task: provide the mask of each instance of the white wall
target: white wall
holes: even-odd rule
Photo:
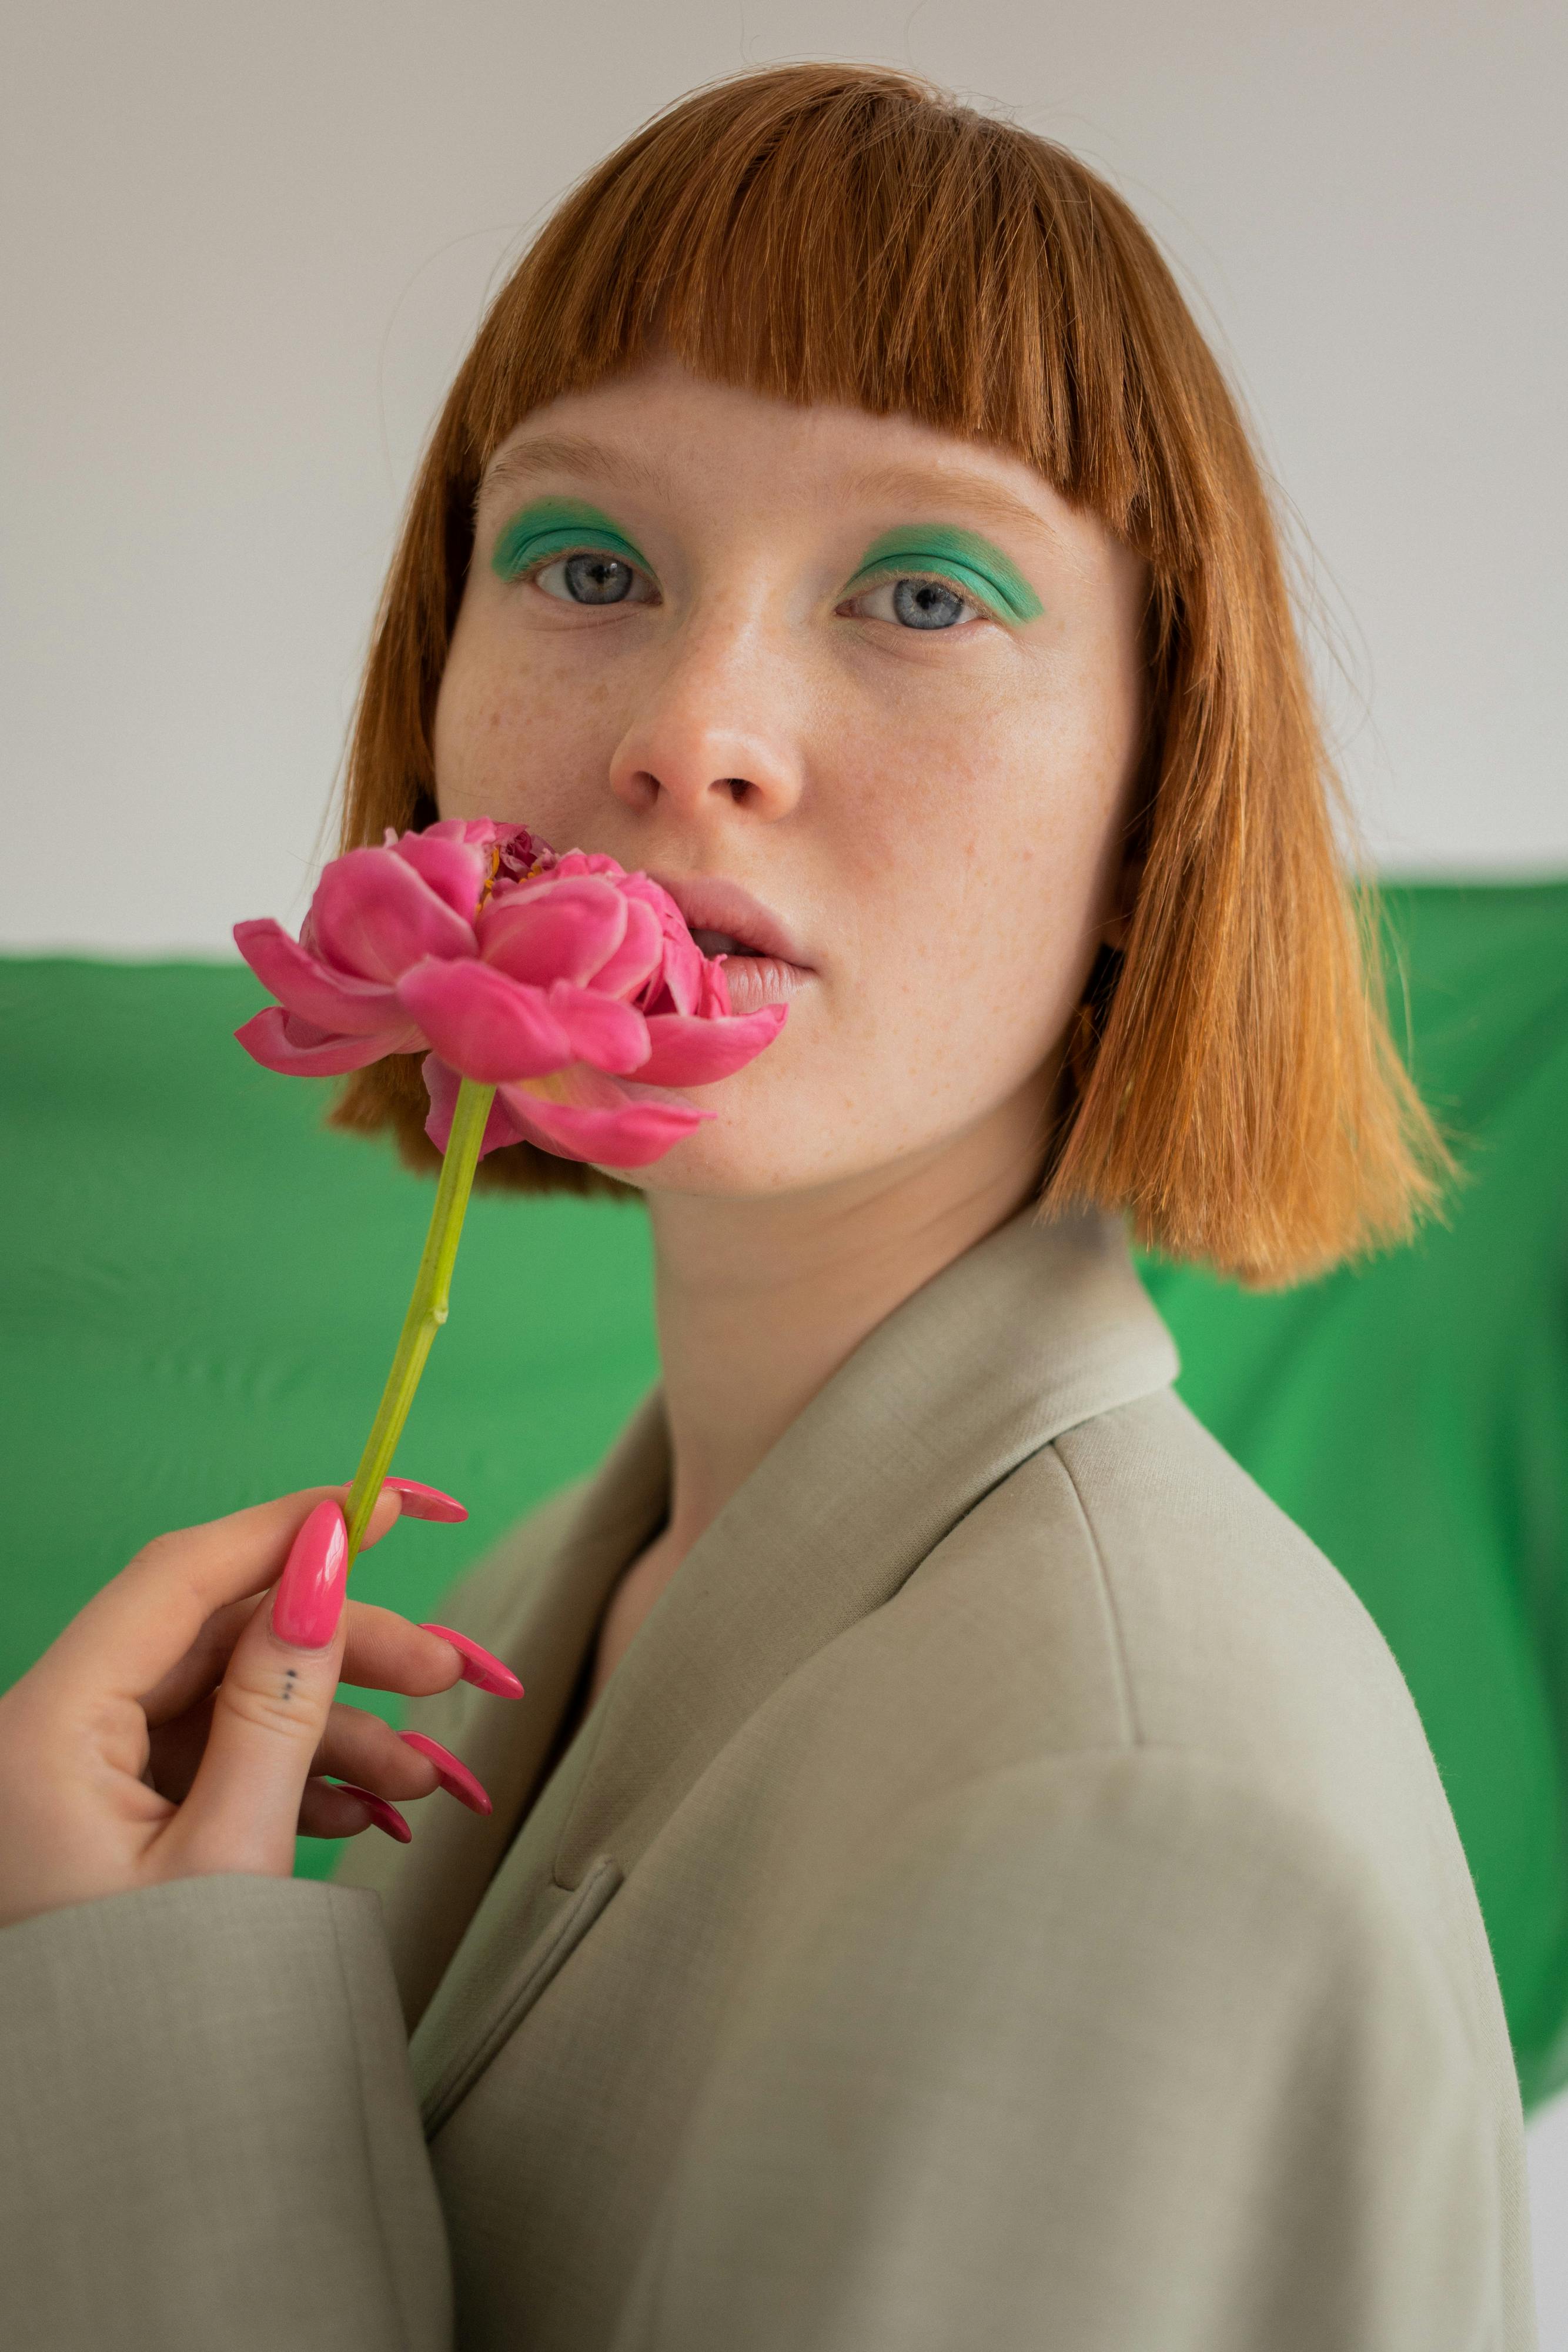
[[[54,1],[11,16],[0,129],[8,588],[0,686],[5,794],[0,948],[224,951],[235,917],[301,911],[375,590],[420,439],[496,276],[538,215],[604,150],[666,98],[741,65],[810,54],[905,62],[1070,142],[1119,183],[1175,256],[1245,385],[1279,477],[1309,530],[1356,687],[1333,688],[1346,762],[1374,851],[1389,869],[1488,873],[1568,866],[1561,683],[1568,625],[1563,257],[1568,243],[1563,160],[1568,16],[1553,0],[1298,0],[1289,10],[1248,0],[1080,0],[1074,7],[1019,0],[600,0],[578,8],[484,0]],[[1547,2352],[1568,2348],[1568,2106],[1537,2141],[1539,2232],[1552,2242]]]

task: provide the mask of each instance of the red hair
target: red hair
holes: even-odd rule
[[[1120,198],[1071,153],[893,70],[822,63],[767,69],[698,90],[649,123],[587,177],[550,218],[491,306],[439,418],[413,489],[368,663],[348,764],[343,847],[434,816],[432,714],[472,551],[476,490],[496,446],[535,408],[668,352],[698,375],[777,397],[900,415],[1014,452],[1145,558],[1152,580],[1146,629],[1152,730],[1132,844],[1139,880],[1124,950],[1100,958],[1069,1044],[1066,1098],[1045,1181],[1046,1210],[1076,1200],[1128,1211],[1141,1242],[1261,1284],[1295,1279],[1406,1234],[1434,1193],[1445,1155],[1386,1033],[1370,926],[1346,882],[1334,836],[1336,793],[1292,618],[1270,502],[1235,401],[1152,240]],[[332,1118],[361,1131],[392,1127],[413,1164],[433,1165],[417,1060],[405,1056],[351,1076]],[[591,1170],[517,1145],[481,1163],[486,1181],[528,1189],[607,1187]]]

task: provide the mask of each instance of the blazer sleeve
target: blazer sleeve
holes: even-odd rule
[[[1521,2352],[1533,2330],[1500,2277],[1500,2164],[1460,2010],[1425,1937],[1394,1913],[1360,1863],[1278,1800],[1183,1753],[1141,1750],[1030,1763],[983,1779],[926,1808],[809,1911],[731,2030],[679,2164],[626,2344],[665,2352]]]
[[[40,1916],[0,1931],[0,2341],[71,2352],[445,2352],[453,2338],[445,2234],[409,2076],[406,2041],[374,1895],[300,1882],[227,1874],[181,1881]]]

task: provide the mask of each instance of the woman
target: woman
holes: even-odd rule
[[[1514,2347],[1530,2342],[1518,2098],[1482,1926],[1443,1794],[1396,1667],[1350,1592],[1174,1400],[1175,1356],[1127,1262],[1123,1229],[1259,1281],[1287,1281],[1406,1231],[1440,1156],[1376,1020],[1333,850],[1323,767],[1260,479],[1228,395],[1164,267],[1122,204],[1071,158],[892,73],[809,66],[703,91],[639,134],[565,204],[496,302],[436,428],[388,589],[355,737],[345,836],[486,814],[657,875],[747,1005],[789,999],[779,1042],[704,1098],[718,1116],[636,1179],[653,1222],[664,1380],[595,1479],[538,1513],[460,1590],[451,1638],[342,1598],[340,1517],[318,1492],[162,1540],[111,1584],[3,1705],[0,1982],[16,2066],[5,2108],[15,2339],[41,2344],[601,2347]],[[356,1832],[443,1782],[471,1805],[351,1860],[334,1887],[287,1879],[292,1831]],[[430,1158],[414,1064],[361,1073],[337,1116]],[[426,1696],[421,1751],[331,1698],[338,1674]],[[611,1179],[518,1142],[484,1164],[522,1188]]]

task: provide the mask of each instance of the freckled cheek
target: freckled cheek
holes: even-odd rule
[[[817,801],[824,834],[831,836],[841,872],[861,890],[881,898],[890,874],[923,872],[942,856],[953,814],[955,769],[964,765],[966,755],[953,730],[932,730],[918,724],[845,723],[837,713],[824,732]]]
[[[465,660],[455,652],[442,686],[436,715],[434,748],[439,800],[454,813],[503,814],[520,805],[519,795],[543,818],[544,803],[602,781],[617,738],[617,719],[604,679],[574,676],[567,665],[531,656],[527,661]]]
[[[865,929],[885,934],[910,931],[915,926],[928,940],[936,904],[985,889],[988,875],[1008,876],[1019,853],[1018,828],[988,745],[977,760],[975,741],[933,740],[929,735],[904,743],[857,746],[853,761],[839,762],[823,795],[831,811],[831,839],[836,869],[865,919]]]
[[[896,1094],[901,1068],[917,1068],[953,1103],[1019,1083],[1058,1043],[1079,984],[1095,887],[1100,791],[1082,770],[1080,744],[1042,742],[1039,731],[999,726],[961,742],[952,731],[898,745],[898,757],[862,761],[844,792],[841,874],[848,892],[850,962],[861,977],[844,1009],[855,1045]]]

